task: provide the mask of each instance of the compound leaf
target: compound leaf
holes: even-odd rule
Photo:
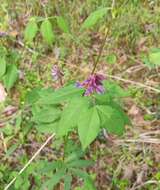
[[[86,97],[78,97],[80,98],[75,98],[70,101],[68,106],[65,108],[63,112],[59,123],[58,134],[61,136],[66,135],[70,129],[71,129],[77,125],[79,119],[80,113],[80,111],[84,111],[82,110],[87,109],[88,105],[88,101]]]

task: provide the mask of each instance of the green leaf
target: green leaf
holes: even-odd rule
[[[71,129],[77,125],[79,118],[80,114],[79,113],[80,109],[82,112],[83,110],[88,108],[89,104],[88,99],[85,97],[78,97],[80,98],[75,98],[70,101],[68,106],[66,106],[62,113],[61,118],[59,123],[58,134],[61,136],[63,136],[67,134]]]
[[[75,168],[73,167],[78,168],[93,166],[94,162],[90,160],[75,160],[71,162],[66,165],[70,168],[72,167]]]
[[[39,131],[41,133],[49,134],[47,133],[51,134],[49,133],[57,133],[58,126],[58,122],[53,122],[55,123],[44,124],[40,123],[42,124],[37,124],[37,126],[35,126],[38,132]]]
[[[56,120],[60,117],[61,111],[59,109],[52,107],[48,107],[44,108],[39,111],[35,113],[34,114],[33,120],[38,123],[48,123],[52,122]]]
[[[20,129],[22,122],[22,113],[20,112],[15,119],[15,131],[13,131],[17,134]]]
[[[29,42],[30,44],[32,42],[36,35],[38,31],[38,28],[35,18],[31,18],[27,25],[24,33],[24,37],[25,41]]]
[[[41,27],[42,28],[40,28],[42,36],[44,40],[48,45],[52,45],[55,40],[55,36],[53,31],[51,22],[47,19],[46,19],[42,22]]]
[[[68,176],[67,174],[64,178],[64,190],[71,190],[71,188],[72,176],[68,174]]]
[[[84,155],[84,152],[81,150],[77,150],[71,153],[66,157],[64,161],[66,162],[64,163],[69,163],[75,160],[77,160]]]
[[[22,176],[18,176],[16,181],[14,185],[15,188],[18,189],[20,188],[23,183],[23,179]]]
[[[117,110],[118,112],[119,110],[119,113],[123,119],[124,120],[124,124],[127,125],[131,125],[131,122],[128,116],[123,110],[122,108],[118,103],[114,102],[111,101],[108,105],[112,107],[112,108]]]
[[[88,179],[86,179],[84,185],[83,190],[96,190],[95,186],[94,185],[92,180]]]
[[[16,66],[12,64],[13,65],[9,65],[7,68],[6,75],[4,77],[4,84],[7,89],[7,90],[11,89],[17,80],[18,78],[18,70]]]
[[[111,54],[109,55],[108,55],[106,59],[107,63],[111,64],[115,64],[117,62],[117,58],[115,54]]]
[[[12,145],[11,146],[7,151],[5,157],[6,158],[7,158],[16,150],[19,145],[18,143]]]
[[[113,109],[112,107],[104,105],[98,105],[100,106],[96,106],[100,116],[101,120],[101,125],[104,129],[105,127],[109,133],[117,134],[118,135],[122,135],[124,131],[125,123],[125,122],[124,118],[123,118],[121,113],[116,109]]]
[[[73,174],[81,178],[85,181],[85,186],[84,190],[96,190],[95,185],[94,187],[93,181],[89,175],[85,172],[79,169],[70,169]],[[87,187],[89,188],[86,188]]]
[[[65,33],[69,33],[69,27],[67,21],[61,16],[57,16],[57,23],[59,28]]]
[[[142,58],[143,63],[149,68],[154,68],[156,66],[154,64],[150,62],[148,57],[145,55],[143,55]]]
[[[6,71],[6,61],[4,56],[3,56],[1,57],[0,58],[0,80],[1,78],[5,73]]]
[[[91,13],[83,23],[81,27],[81,30],[88,29],[89,29],[95,25],[100,19],[104,17],[107,13],[108,8],[101,8]]]
[[[83,96],[82,95],[84,91],[84,89],[76,88],[76,86],[72,85],[68,85],[70,86],[66,86],[53,92],[49,94],[44,96],[45,95],[41,94],[40,103],[45,104],[55,104],[63,102],[79,96]]]
[[[81,115],[78,122],[78,132],[83,149],[85,149],[97,136],[99,132],[100,128],[100,121],[98,113],[96,108],[94,107],[93,107],[89,109],[84,111],[85,112],[81,112]]]
[[[110,95],[106,93],[104,94],[96,94],[94,95],[96,102],[96,104],[101,105],[107,104],[112,100],[112,96],[111,98]]]
[[[83,180],[90,179],[90,176],[87,174],[88,173],[80,169],[75,168],[77,169],[73,168],[68,169],[75,175],[78,177],[82,178]]]
[[[46,173],[55,171],[56,169],[60,169],[64,166],[62,161],[60,160],[56,161],[50,162],[46,162],[42,168],[38,171],[39,173],[44,174]]]
[[[59,182],[63,177],[65,174],[65,169],[61,169],[55,173],[52,178],[46,181],[42,186],[41,190],[45,190],[43,189],[47,188],[47,190],[52,190],[55,186],[55,185],[59,183]]]
[[[64,150],[65,155],[69,156],[67,155],[69,155],[70,157],[71,153],[76,153],[78,151],[79,153],[79,151],[82,152],[83,152],[80,146],[78,145],[80,144],[75,144],[75,141],[70,139],[68,139],[65,145]]]
[[[153,68],[160,66],[160,60],[159,62],[160,56],[160,48],[154,48],[150,49],[150,51],[148,55],[143,54],[142,53],[141,58],[144,64],[148,67],[152,69]]]
[[[33,116],[37,115],[38,112],[40,112],[42,108],[40,107],[41,106],[37,104],[33,104],[31,109],[32,113]]]
[[[26,102],[29,104],[33,104],[38,101],[39,97],[40,97],[39,94],[40,88],[36,88],[32,90],[27,93],[26,98]]]
[[[149,60],[151,63],[152,64],[156,66],[160,66],[160,49],[152,49],[150,53],[149,54]]]
[[[0,55],[2,56],[6,56],[7,54],[7,48],[5,47],[1,44],[0,47]]]
[[[49,95],[55,91],[51,88],[42,88],[38,87],[36,88],[35,88],[27,93],[26,98],[26,103],[34,105],[32,104],[36,103],[40,98],[40,96],[44,96],[44,97]]]
[[[122,88],[115,82],[111,81],[106,81],[105,79],[104,83],[103,83],[106,90],[107,97],[109,95],[111,97],[116,97],[114,98],[121,97],[125,97],[129,96],[129,92],[128,92]]]
[[[20,188],[22,188],[22,190],[24,190],[29,189],[30,185],[30,181],[27,179],[23,180],[25,179],[22,180],[26,182],[23,182],[23,183]]]
[[[121,98],[126,97],[130,95],[130,93],[119,86],[116,82],[110,81],[104,81],[103,84],[105,88],[105,93],[103,94],[96,94],[94,95],[96,100],[96,103],[102,105],[106,104],[107,105],[114,100],[118,101],[119,103],[120,99]]]

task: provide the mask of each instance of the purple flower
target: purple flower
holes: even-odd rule
[[[57,65],[55,65],[52,67],[52,71],[51,72],[53,80],[58,81],[56,80],[62,79],[60,78],[64,76],[64,75],[60,69]]]
[[[79,82],[76,83],[76,86],[79,88],[85,88],[86,90],[84,95],[87,96],[88,96],[94,93],[95,92],[99,94],[100,94],[104,93],[105,89],[104,89],[102,81],[106,78],[103,75],[99,74],[93,74],[95,75],[90,75],[89,78],[81,83]]]
[[[0,37],[4,37],[8,36],[8,33],[1,31],[0,32]]]

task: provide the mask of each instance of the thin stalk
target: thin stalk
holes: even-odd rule
[[[60,86],[63,87],[63,81],[62,76],[60,76],[59,81]]]
[[[94,73],[99,62],[102,55],[103,50],[108,36],[109,30],[109,28],[108,28],[105,34],[105,36],[103,40],[102,44],[100,48],[98,56],[95,62],[94,63],[93,69],[91,73],[91,75],[94,74]]]
[[[2,131],[0,134],[3,144],[4,148],[4,152],[7,153],[7,147],[3,133]]]

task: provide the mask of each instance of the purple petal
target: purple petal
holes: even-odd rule
[[[96,88],[96,92],[99,94],[101,94],[105,92],[105,90],[103,86],[97,86]]]
[[[83,95],[87,96],[90,95],[95,92],[99,94],[104,93],[105,89],[104,89],[102,81],[106,78],[103,75],[99,74],[93,74],[95,75],[91,75],[88,77],[89,78],[85,80],[81,83],[77,82],[76,86],[79,88],[85,88],[86,90],[85,94]]]
[[[61,78],[63,75],[63,74],[57,65],[54,65],[52,68],[51,72],[53,79],[53,80],[57,80]]]
[[[83,86],[80,82],[76,82],[75,86],[76,84],[76,87],[81,88],[83,88]]]
[[[87,88],[84,95],[87,96],[91,95],[94,91],[94,88],[92,87],[88,87],[90,88]]]

